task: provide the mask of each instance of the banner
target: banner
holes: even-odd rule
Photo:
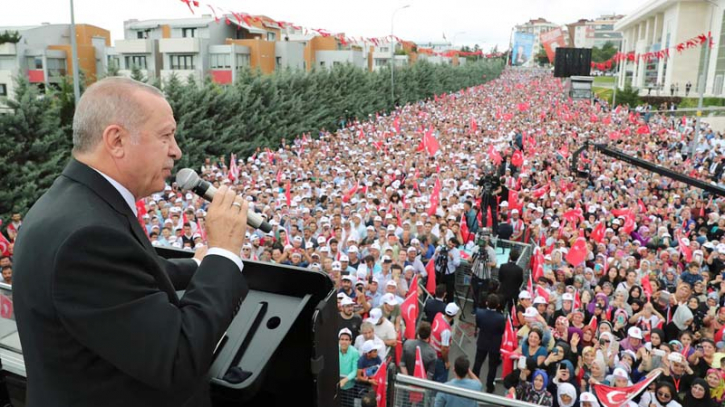
[[[620,407],[631,400],[643,390],[647,388],[659,375],[662,371],[658,371],[657,373],[636,384],[635,385],[623,388],[617,388],[599,384],[593,385],[593,389],[596,396],[603,407]]]
[[[514,41],[512,55],[511,64],[517,66],[521,66],[525,65],[532,60],[534,38],[534,34],[520,32],[516,32],[514,35]]]
[[[545,50],[550,63],[554,63],[555,56],[555,52],[556,48],[561,47],[566,47],[566,41],[563,32],[560,27],[555,29],[544,33],[540,34],[540,41],[543,46]]]

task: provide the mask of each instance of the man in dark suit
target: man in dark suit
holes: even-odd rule
[[[476,313],[476,323],[478,334],[477,340],[475,361],[473,369],[474,374],[479,375],[481,368],[487,357],[489,359],[487,376],[486,381],[486,391],[493,394],[494,388],[494,381],[500,359],[500,349],[505,327],[505,318],[500,311],[500,306],[499,297],[495,294],[489,294],[486,301],[487,308],[483,309],[479,308]]]
[[[499,288],[500,298],[501,302],[506,309],[515,303],[518,294],[523,283],[523,269],[515,263],[520,254],[519,249],[513,248],[509,254],[509,261],[499,268],[499,280],[500,284]]]
[[[225,187],[220,188],[208,210],[206,222],[209,250],[196,251],[195,258],[170,262],[158,257],[136,218],[135,201],[161,190],[181,152],[174,138],[176,126],[171,108],[158,89],[129,79],[116,77],[102,80],[87,88],[76,109],[73,126],[73,159],[48,191],[30,208],[17,240],[13,291],[14,307],[27,373],[27,406],[210,406],[206,375],[211,364],[213,352],[248,291],[239,255],[246,231],[247,202]],[[177,297],[176,290],[186,289],[183,299]]]
[[[513,226],[508,222],[508,218],[507,214],[500,214],[500,218],[498,223],[497,238],[505,240],[509,240],[513,234]]]
[[[445,300],[446,294],[446,284],[437,284],[435,291],[435,298],[429,298],[424,305],[424,310],[425,320],[432,323],[435,318],[436,314],[444,312],[447,304]]]

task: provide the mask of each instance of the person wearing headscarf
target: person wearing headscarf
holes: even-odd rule
[[[569,320],[564,316],[558,316],[555,321],[554,328],[552,331],[553,337],[554,335],[555,340],[563,340],[568,341],[568,336]]]
[[[683,402],[684,407],[716,407],[716,403],[712,399],[710,393],[710,387],[705,379],[699,378],[694,379],[691,386],[686,392]]]
[[[678,306],[673,315],[672,320],[666,325],[664,330],[667,338],[677,338],[679,333],[688,329],[693,320],[693,314],[689,307],[684,305],[682,306]]]
[[[558,406],[561,407],[573,407],[577,400],[577,393],[575,388],[572,384],[568,383],[563,383],[558,386],[557,396]]]
[[[667,381],[658,381],[655,387],[655,391],[645,391],[640,398],[639,407],[683,407],[677,400],[677,392],[673,384]]]
[[[519,369],[517,364],[515,364],[516,369],[515,369],[510,373],[503,378],[503,384],[504,388],[508,391],[514,391],[518,385],[521,380],[530,381],[533,379],[533,373],[537,368],[537,360],[532,357],[527,357],[525,360],[526,369]],[[525,379],[521,379],[521,374],[524,374]]]
[[[516,389],[516,399],[546,407],[553,407],[553,398],[550,392],[546,389],[548,385],[548,376],[545,371],[537,369],[533,373],[533,383],[526,381],[524,373],[521,373],[520,381]]]
[[[577,379],[573,365],[569,360],[564,359],[554,366],[547,371],[548,376],[554,378],[550,382],[547,390],[552,394],[558,394],[559,389],[563,384],[568,384],[575,388],[575,393],[574,398],[575,400],[578,393]],[[561,405],[557,397],[553,401],[553,406],[557,407]]]
[[[712,399],[718,406],[722,406],[725,402],[725,380],[721,373],[718,369],[708,369],[706,376],[706,380],[710,388],[710,395]]]

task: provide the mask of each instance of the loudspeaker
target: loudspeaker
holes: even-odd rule
[[[554,77],[586,76],[590,76],[591,62],[591,49],[585,48],[558,48],[555,50]]]
[[[243,406],[338,406],[339,357],[337,335],[338,321],[337,298],[332,280],[324,273],[288,266],[244,260],[244,275],[251,289],[217,347],[209,374],[213,407]],[[155,248],[162,257],[189,257],[192,253],[160,248]]]

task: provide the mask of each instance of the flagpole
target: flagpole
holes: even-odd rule
[[[74,1],[70,0],[70,4],[71,20],[70,30],[72,57],[73,83],[75,106],[77,106],[79,102],[80,96],[80,82],[78,62],[78,54],[76,34],[76,30],[74,14]]]

